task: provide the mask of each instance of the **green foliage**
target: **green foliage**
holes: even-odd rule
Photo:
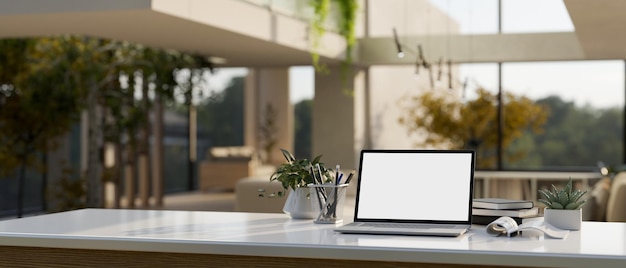
[[[519,150],[514,149],[524,149],[527,153],[523,161],[505,163],[507,168],[515,169],[526,168],[561,167],[587,166],[592,167],[600,160],[612,164],[621,163],[623,138],[623,107],[597,108],[586,106],[578,106],[572,101],[565,101],[558,96],[550,96],[536,101],[538,105],[544,106],[549,113],[542,135],[534,135],[530,132],[526,132],[523,138],[516,141],[506,148],[507,155]]]
[[[0,149],[0,170],[11,171],[20,166],[33,167],[39,165],[36,152],[44,152],[57,146],[52,140],[57,137],[67,132],[78,118],[79,113],[83,106],[80,100],[84,93],[77,85],[78,76],[72,70],[72,65],[76,59],[71,57],[72,48],[65,46],[67,38],[54,38],[4,40],[0,42],[0,58],[8,59],[9,67],[0,69],[0,75],[3,79],[0,94]],[[60,56],[57,52],[63,52]]]
[[[86,207],[86,198],[87,192],[85,182],[86,184],[86,179],[70,179],[73,172],[71,168],[66,167],[62,169],[62,176],[59,180],[58,183],[49,187],[47,193],[53,199],[55,206],[49,210],[52,212],[58,212],[78,209]]]
[[[539,190],[539,193],[543,196],[538,201],[542,203],[547,207],[553,209],[560,209],[573,210],[580,209],[587,201],[581,197],[588,191],[581,191],[579,190],[573,191],[572,179],[570,178],[568,182],[565,187],[561,189],[557,189],[553,184],[552,187],[552,192],[544,189]]]
[[[355,28],[356,18],[356,14],[358,7],[357,0],[336,0],[339,6],[340,14],[339,31],[340,35],[342,35],[346,41],[346,50],[345,52],[346,58],[344,62],[344,71],[348,68],[352,62],[352,52],[354,45],[356,42]]]
[[[497,147],[498,140],[497,123],[497,114],[498,100],[496,94],[478,88],[476,99],[463,102],[447,93],[435,91],[430,91],[410,99],[405,107],[405,115],[399,119],[399,123],[407,127],[409,133],[415,133],[425,135],[425,140],[416,145],[420,146],[427,146],[476,149],[478,156],[478,167],[485,168],[492,167],[496,161],[495,155],[490,153]],[[523,136],[526,130],[537,134],[541,133],[548,113],[544,107],[536,104],[527,97],[506,93],[504,97],[503,114],[505,114],[503,124],[502,146],[506,148],[515,140]],[[507,155],[511,161],[521,158],[525,152],[515,155]]]
[[[314,49],[311,54],[313,63],[313,65],[317,71],[324,71],[326,70],[325,66],[320,65],[319,60],[319,53],[316,51],[319,46],[320,40],[322,35],[327,31],[324,24],[327,18],[329,12],[330,6],[330,0],[310,0],[310,4],[314,10],[314,16],[311,25],[312,40],[312,44]]]
[[[24,74],[29,69],[28,60],[29,52],[34,45],[36,39],[0,39],[0,64],[0,89],[0,94],[2,93],[6,94],[7,92],[19,75]]]
[[[308,184],[315,183],[314,176],[322,180],[323,183],[330,181],[331,175],[330,170],[325,167],[324,163],[320,162],[322,155],[317,156],[313,161],[306,159],[297,159],[288,151],[284,149],[280,149],[287,162],[281,165],[276,172],[271,175],[270,181],[277,181],[281,182],[284,189],[287,190],[290,188],[294,190],[299,187],[306,187]],[[285,194],[283,193],[279,193],[279,197]],[[319,171],[316,169],[319,165]],[[315,174],[311,173],[312,170]],[[321,172],[321,178],[319,177]]]
[[[44,38],[22,39],[0,39],[0,130],[0,171],[10,175],[18,166],[22,170],[39,166],[36,154],[55,148],[55,138],[66,133],[77,120],[81,110],[87,108],[89,116],[90,128],[88,162],[88,190],[96,192],[88,196],[97,196],[101,178],[90,173],[99,160],[96,143],[103,141],[99,131],[104,130],[104,140],[121,143],[125,136],[130,148],[135,146],[137,133],[148,125],[147,113],[151,106],[147,94],[149,85],[153,88],[155,94],[167,100],[173,98],[175,89],[182,89],[184,96],[191,96],[192,85],[180,88],[175,78],[176,71],[187,68],[198,74],[200,69],[212,68],[212,64],[204,57],[167,50],[153,49],[118,41],[79,36],[57,36]],[[135,93],[135,81],[141,81],[143,99],[137,100]],[[99,125],[100,119],[96,116],[95,107],[102,107],[106,123]],[[128,86],[121,86],[119,78],[128,78]],[[18,194],[24,192],[21,185]]]
[[[345,39],[346,43],[345,59],[343,63],[343,69],[344,73],[348,70],[352,62],[352,53],[354,45],[356,42],[355,30],[356,18],[356,14],[358,7],[357,0],[335,0],[339,10],[339,34]],[[319,46],[319,42],[321,38],[326,31],[325,23],[331,7],[331,0],[310,0],[309,4],[313,7],[314,15],[311,25],[312,40],[314,51],[311,53],[313,64],[317,71],[327,71],[326,67],[319,63],[319,55],[316,50]]]

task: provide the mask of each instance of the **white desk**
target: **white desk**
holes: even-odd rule
[[[537,180],[564,180],[566,181],[572,178],[572,180],[579,180],[583,182],[583,188],[589,190],[589,179],[599,179],[603,176],[598,172],[563,172],[541,171],[475,171],[474,176],[477,180],[483,180],[482,189],[483,197],[490,197],[488,194],[490,190],[490,180],[497,180],[528,179],[530,182],[530,187],[529,192],[530,196],[528,199],[533,200],[537,200],[538,189],[537,184]]]
[[[293,220],[282,214],[212,212],[162,211],[87,209],[76,211],[10,220],[0,222],[0,267],[13,267],[18,264],[34,267],[50,267],[54,263],[58,265],[53,267],[86,266],[160,267],[191,266],[211,267],[220,266],[233,267],[243,265],[302,266],[302,262],[308,266],[343,267],[350,266],[369,267],[377,262],[391,262],[399,267],[420,264],[430,267],[444,267],[450,264],[463,264],[473,268],[487,265],[503,266],[582,267],[626,267],[626,223],[606,223],[584,222],[581,231],[573,232],[565,240],[545,239],[537,234],[527,233],[523,236],[511,238],[487,236],[483,226],[477,226],[467,234],[457,238],[368,235],[346,235],[333,232],[334,225],[315,224],[310,220]]]

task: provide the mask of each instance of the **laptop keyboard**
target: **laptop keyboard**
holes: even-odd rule
[[[390,228],[418,228],[422,229],[431,228],[453,228],[456,226],[450,225],[446,225],[428,224],[424,224],[404,223],[365,223],[362,225],[367,226],[375,227]]]

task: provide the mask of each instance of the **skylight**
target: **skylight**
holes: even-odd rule
[[[431,0],[429,1],[459,23],[461,34],[486,34],[498,32],[498,3],[501,2],[502,8],[502,33],[526,33],[549,32],[563,32],[574,31],[574,27],[566,8],[562,0],[526,0],[522,1],[516,0]]]

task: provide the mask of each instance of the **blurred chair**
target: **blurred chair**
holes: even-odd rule
[[[588,194],[587,193],[588,198],[586,203],[583,209],[583,220],[598,221],[606,221],[606,217],[607,207],[610,191],[611,179],[607,177],[604,177],[594,184],[594,185]]]
[[[619,172],[613,179],[610,189],[610,193],[608,199],[607,209],[606,216],[606,220],[610,222],[626,222],[626,172]]]

